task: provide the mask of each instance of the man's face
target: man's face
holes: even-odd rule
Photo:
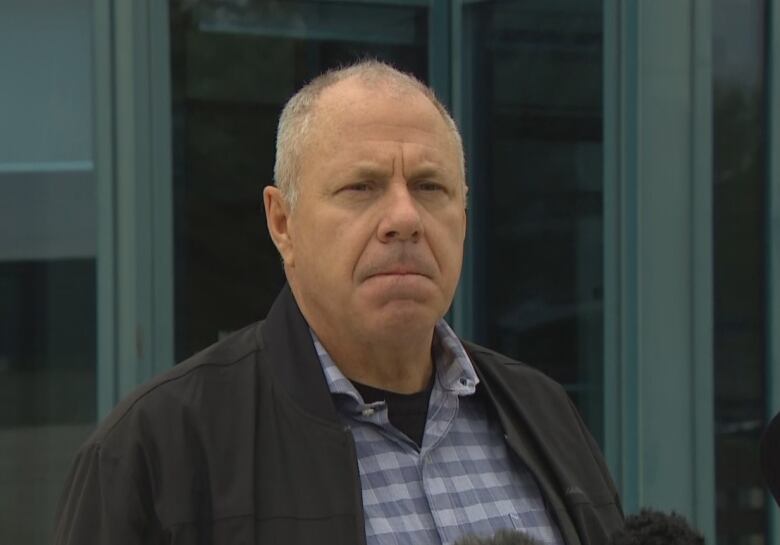
[[[365,340],[391,338],[432,330],[434,323],[444,315],[452,300],[460,273],[466,222],[465,201],[459,151],[455,139],[433,104],[421,94],[413,91],[398,96],[365,87],[353,80],[345,80],[325,90],[317,102],[314,125],[301,158],[298,202],[286,219],[287,241],[280,248],[285,261],[287,275],[299,305],[315,330],[332,327]]]

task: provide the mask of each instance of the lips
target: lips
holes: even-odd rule
[[[379,256],[373,255],[362,260],[359,265],[357,277],[364,280],[374,277],[390,277],[419,276],[431,279],[437,276],[437,267],[432,256],[419,252],[414,252],[405,247],[399,251],[390,251]]]
[[[406,276],[411,275],[424,276],[428,276],[418,271],[414,270],[390,270],[386,271],[382,271],[375,273],[369,276]]]
[[[364,279],[379,278],[386,278],[421,277],[431,279],[433,276],[431,268],[427,268],[416,266],[412,267],[405,264],[404,266],[376,267],[369,268],[363,272],[362,276]]]

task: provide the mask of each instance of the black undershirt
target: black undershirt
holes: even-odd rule
[[[382,401],[386,403],[388,411],[388,418],[391,424],[413,441],[420,449],[427,419],[428,405],[434,382],[434,377],[432,373],[431,379],[425,390],[411,394],[401,394],[377,388],[352,381],[353,384],[362,397],[366,404]]]

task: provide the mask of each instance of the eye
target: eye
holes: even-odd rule
[[[341,189],[344,191],[367,192],[374,188],[373,182],[369,181],[361,181],[356,183],[348,184]]]
[[[446,187],[441,184],[440,183],[428,180],[417,182],[416,189],[427,192],[435,192],[437,191],[446,192]]]

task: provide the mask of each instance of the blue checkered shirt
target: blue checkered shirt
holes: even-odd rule
[[[366,404],[351,382],[342,374],[312,331],[312,336],[329,388],[342,419],[352,430],[357,451],[368,545],[451,544],[464,535],[492,536],[499,529],[517,529],[546,544],[564,545],[556,524],[547,509],[535,479],[522,462],[508,450],[499,424],[487,415],[483,404],[474,394],[478,379],[472,364],[457,336],[442,319],[436,326],[434,349],[435,378],[421,448],[389,422],[385,401]]]

